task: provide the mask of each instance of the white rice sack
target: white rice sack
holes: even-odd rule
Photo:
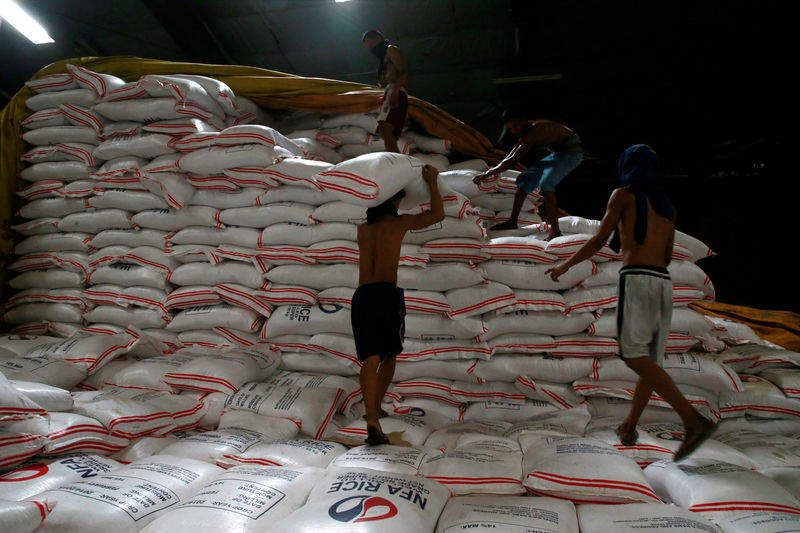
[[[169,321],[169,316],[159,310],[143,308],[126,308],[115,305],[102,305],[93,308],[83,314],[83,318],[88,322],[108,323],[124,327],[133,326],[137,328],[163,328]]]
[[[409,338],[404,339],[403,351],[398,357],[399,361],[419,361],[432,360],[445,361],[479,359],[489,359],[492,351],[486,343],[474,342],[468,339],[453,339],[454,333],[445,331],[442,335],[432,336],[434,340]],[[464,325],[468,327],[478,326],[477,322],[471,321]],[[449,322],[442,322],[439,327],[447,328]],[[420,320],[419,314],[414,316],[415,321]],[[448,338],[452,340],[442,340],[435,337]],[[460,380],[472,380],[462,376]],[[470,367],[470,373],[474,370]]]
[[[140,182],[142,186],[150,192],[160,197],[172,208],[181,209],[193,202],[196,190],[184,175],[172,172],[143,172],[140,177]]]
[[[439,429],[431,433],[425,442],[425,446],[433,448],[446,449],[448,450],[456,448],[458,441],[462,436],[475,434],[491,436],[501,436],[512,424],[504,421],[488,419],[478,420],[474,420],[463,422]]]
[[[516,439],[525,447],[533,440],[546,436],[583,436],[591,415],[585,405],[580,407],[558,410],[534,416],[527,420],[517,422],[503,433],[504,437]]]
[[[25,85],[37,93],[68,90],[78,88],[78,85],[74,77],[68,73],[55,73],[42,76],[35,79],[26,81]]]
[[[102,97],[107,93],[121,87],[125,84],[124,80],[112,75],[92,71],[80,66],[68,64],[67,69],[76,82],[81,88],[93,90],[98,96]]]
[[[531,263],[521,261],[511,261],[505,260],[501,261],[491,260],[483,263],[478,267],[488,279],[502,283],[516,289],[546,290],[550,291],[567,289],[575,286],[592,275],[595,267],[592,261],[584,261],[576,265],[560,278],[560,282],[553,282],[549,276],[543,273],[552,266],[547,264]]]
[[[629,384],[628,394],[627,398],[613,397],[593,397],[588,400],[592,413],[599,417],[614,417],[621,421],[629,413],[633,394],[633,384]],[[659,423],[666,422],[678,424],[682,422],[680,418],[671,406],[658,396],[653,394],[641,417],[642,423]],[[716,403],[706,397],[686,395],[690,404],[704,417],[714,421],[720,420],[720,413]],[[587,393],[576,389],[576,392],[586,395]]]
[[[713,523],[697,514],[675,506],[646,504],[625,504],[613,507],[613,512],[609,512],[609,507],[605,505],[586,504],[578,506],[577,512],[581,533],[601,533],[612,531],[623,533],[635,533],[644,529],[667,533],[671,532],[680,533],[718,533],[722,531]]]
[[[720,412],[723,418],[746,415],[764,418],[786,418],[790,419],[800,417],[800,400],[786,397],[781,390],[769,381],[758,376],[742,375],[741,380],[744,390],[740,392],[722,392],[719,398]]]
[[[86,301],[96,305],[114,305],[124,307],[140,307],[160,312],[162,317],[168,314],[167,299],[167,294],[162,290],[149,287],[127,287],[110,284],[98,284],[86,289],[81,293]],[[125,327],[128,324],[117,324]]]
[[[168,289],[169,285],[166,275],[163,271],[154,270],[148,267],[138,266],[127,264],[115,264],[107,266],[100,266],[92,272],[86,280],[92,284],[106,284],[119,285],[127,287],[141,286],[159,289],[163,291]]]
[[[788,350],[776,345],[742,345],[740,346],[730,346],[727,351],[732,351],[739,354],[746,354],[748,357],[757,354],[758,358],[745,372],[749,374],[756,374],[768,369],[775,368],[794,368],[800,366],[800,353]]]
[[[539,240],[534,236],[507,236],[491,238],[484,246],[485,251],[489,254],[492,259],[499,260],[524,261],[538,263],[545,263],[549,264],[557,261],[557,256],[546,252],[547,242]]]
[[[0,429],[0,470],[4,470],[21,464],[31,457],[37,454],[43,447],[48,440],[44,437],[37,434],[23,433]]]
[[[440,484],[413,476],[382,473],[363,469],[329,470],[329,474],[313,489],[305,505],[274,526],[278,530],[290,529],[299,533],[318,531],[344,531],[359,532],[374,531],[376,526],[372,522],[380,519],[380,529],[385,533],[412,531],[433,531],[437,519],[449,497],[449,491]]]
[[[479,529],[491,529],[504,533],[512,533],[526,531],[545,531],[555,533],[579,533],[575,507],[571,502],[543,497],[517,497],[507,496],[500,498],[489,496],[459,496],[450,499],[440,517],[437,526],[436,533],[449,533]]]
[[[63,303],[30,303],[16,306],[3,314],[3,320],[10,324],[24,324],[43,320],[48,321],[81,324],[81,306]]]
[[[215,146],[199,149],[184,155],[178,160],[177,164],[181,171],[203,176],[208,176],[222,173],[226,169],[241,167],[266,167],[276,163],[276,155],[274,149],[270,146],[259,144],[246,144],[233,146]]]
[[[22,136],[23,140],[35,146],[40,146],[55,145],[59,143],[78,143],[94,145],[98,145],[98,134],[93,128],[89,127],[65,125],[54,125],[42,127],[25,132]],[[60,114],[66,122],[66,118],[59,109]]]
[[[685,354],[672,354],[668,353],[664,355],[663,367],[676,383],[690,385],[711,391],[718,392],[728,391],[733,392],[744,390],[742,384],[737,374],[708,358],[689,353]],[[618,358],[607,358],[599,361],[591,376],[595,380],[621,380],[636,381],[637,375],[625,365],[624,361]]]
[[[72,398],[67,390],[41,383],[14,380],[9,382],[14,389],[43,409],[52,412],[69,411],[73,404]]]
[[[120,450],[129,444],[128,439],[111,435],[105,427],[95,419],[74,413],[53,412],[50,416],[46,429],[43,436],[48,440],[39,455],[48,456],[58,456],[76,453],[93,453],[101,455],[107,455]]]
[[[189,354],[171,354],[167,355],[158,355],[140,360],[134,360],[104,377],[104,384],[119,387],[126,387],[167,391],[177,393],[178,389],[164,382],[164,375],[178,368],[186,362],[201,356]]]
[[[514,382],[518,376],[523,375],[549,382],[560,383],[571,383],[580,378],[588,376],[592,372],[594,360],[589,358],[575,358],[541,355],[496,355],[487,361],[478,361],[472,375],[488,381],[497,381]]]
[[[190,204],[213,207],[217,209],[224,209],[257,205],[259,197],[263,193],[263,189],[255,187],[248,187],[230,192],[210,190],[197,190],[191,198]]]
[[[251,265],[236,261],[225,261],[217,265],[198,263],[190,263],[184,264],[175,269],[169,277],[169,281],[177,285],[185,286],[190,285],[213,286],[228,283],[233,283],[254,289],[258,289],[264,285],[264,277]]]
[[[535,381],[531,378],[527,376],[518,376],[514,384],[517,390],[522,392],[528,399],[544,401],[556,407],[563,408],[571,408],[579,406],[583,401],[573,390],[571,386],[565,384],[551,383],[543,381]]]
[[[286,186],[286,185],[265,191],[256,201],[256,205],[266,205],[285,202],[297,202],[317,206],[336,201],[338,196],[329,191],[312,188],[296,186]]]
[[[174,232],[189,226],[200,226],[215,227],[218,223],[216,219],[217,210],[213,208],[204,206],[190,206],[179,210],[159,209],[143,210],[132,217],[132,221],[136,226],[144,228],[150,228],[163,231]]]
[[[52,511],[56,504],[45,499],[41,501],[17,502],[2,499],[0,502],[0,520],[4,525],[4,531],[7,533],[32,533]]]
[[[319,305],[315,306],[295,305],[277,307],[267,322],[262,333],[262,338],[269,339],[280,336],[297,334],[314,335],[320,333],[332,333],[351,334],[352,328],[350,321],[350,311],[338,305],[326,306]]]
[[[769,381],[780,388],[787,398],[791,398],[800,399],[800,369],[770,369],[760,373],[759,376]]]
[[[225,224],[257,228],[264,228],[271,225],[285,222],[306,225],[313,224],[312,214],[315,208],[307,204],[293,203],[271,204],[267,206],[255,206],[251,207],[227,209],[220,212],[216,219]]]
[[[341,163],[316,175],[314,179],[318,186],[335,194],[339,200],[367,207],[379,205],[420,175],[423,164],[415,158],[398,154],[381,153],[367,154]]]
[[[80,199],[48,198],[43,198],[24,204],[18,213],[21,217],[28,219],[38,219],[47,217],[60,218],[72,213],[76,213],[85,209],[85,202]]]
[[[331,461],[348,449],[339,443],[307,439],[278,439],[268,442],[257,443],[241,453],[224,454],[217,458],[217,464],[224,467],[250,464],[255,465],[293,467],[306,467],[327,468]]]
[[[4,498],[16,501],[31,499],[42,492],[55,489],[81,479],[90,479],[109,472],[113,469],[120,466],[117,461],[96,455],[76,454],[62,459],[37,461],[0,475],[0,484],[3,488]]]
[[[486,283],[466,288],[454,289],[447,292],[447,299],[450,309],[448,316],[453,319],[457,319],[482,314],[511,305],[517,300],[514,293],[510,288],[502,284],[493,282]]]
[[[221,298],[213,286],[197,286],[191,285],[178,288],[171,292],[166,300],[165,305],[168,309],[183,309],[206,305],[212,305],[221,303]]]
[[[151,97],[171,97],[182,102],[193,104],[206,112],[217,116],[221,118],[225,116],[225,112],[197,81],[187,78],[159,75],[145,75],[139,81],[139,86],[147,92]]]
[[[443,220],[420,230],[412,230],[406,233],[404,240],[405,243],[417,244],[422,244],[439,239],[452,239],[456,238],[473,239],[483,239],[485,235],[485,231],[478,218],[473,216],[464,217],[460,218],[455,216],[446,216]]]
[[[484,279],[478,270],[472,268],[468,265],[457,263],[446,263],[442,264],[433,264],[423,269],[411,267],[398,267],[398,283],[400,287],[412,289],[443,292],[448,290],[474,286],[482,283]]]
[[[445,314],[450,311],[450,305],[445,294],[437,291],[428,291],[409,289],[404,291],[404,298],[407,311],[411,313],[422,313]]]
[[[273,417],[288,418],[299,424],[304,434],[317,438],[321,438],[344,395],[342,389],[325,387],[310,388],[291,386],[284,386],[259,383],[250,383],[240,388],[229,400],[229,409],[253,411],[265,416]]]
[[[424,418],[416,416],[396,414],[380,419],[382,431],[391,439],[395,438],[403,441],[411,446],[422,446],[433,429],[426,423]],[[335,432],[334,436],[347,442],[362,443],[367,436],[366,421],[361,418]]]
[[[469,374],[470,368],[474,366],[475,362],[471,359],[457,361],[449,360],[444,361],[432,360],[427,360],[407,362],[402,360],[397,363],[393,377],[393,381],[404,381],[421,378],[427,376],[434,375],[442,377],[449,380],[468,381],[475,379]]]
[[[547,244],[545,251],[550,254],[557,256],[560,259],[565,259],[570,257],[593,236],[589,234],[569,234],[551,239]],[[608,244],[604,244],[602,249],[594,255],[591,259],[596,262],[602,262],[612,260],[619,260],[622,258],[620,254],[613,251]]]
[[[525,491],[521,482],[522,454],[517,441],[501,437],[465,436],[459,439],[459,443],[455,449],[446,451],[443,455],[430,458],[422,465],[420,471],[427,478],[436,480],[448,487],[454,495],[487,493],[496,494],[521,494]]]
[[[179,438],[171,434],[170,435],[141,437],[132,441],[128,446],[109,456],[114,460],[124,464],[128,464],[133,462],[142,460],[158,454],[165,448],[171,444],[179,441]]]
[[[490,257],[483,250],[483,243],[476,239],[452,238],[438,239],[426,242],[421,249],[429,256],[432,261],[441,262],[456,261],[460,262],[475,263],[481,262],[486,260]]]
[[[800,528],[800,519],[794,514],[777,511],[749,511],[743,510],[737,513],[733,513],[724,519],[715,519],[716,524],[723,528],[724,533],[780,533],[784,531]]]
[[[321,205],[315,208],[311,216],[315,220],[321,222],[344,222],[352,224],[359,224],[365,220],[365,208],[360,206],[341,201],[333,201]]]
[[[32,220],[21,224],[11,225],[10,228],[20,234],[27,237],[30,236],[45,234],[53,234],[57,232],[57,224],[60,219],[53,217],[46,217]]]
[[[453,381],[450,386],[450,394],[456,399],[464,403],[477,402],[505,402],[515,404],[523,404],[525,401],[525,395],[511,384],[505,383],[474,383]]]
[[[199,119],[185,117],[187,118],[156,121],[144,125],[141,129],[146,132],[166,134],[175,137],[181,137],[188,136],[199,133],[212,132],[216,132],[217,128],[209,123]],[[179,143],[176,140],[172,145],[176,147]],[[107,131],[104,132],[107,137]]]
[[[177,368],[166,373],[163,378],[164,383],[178,389],[193,390],[204,392],[223,392],[227,394],[235,393],[246,381],[265,379],[277,370],[280,360],[280,356],[272,353],[264,353],[254,350],[237,350],[220,353],[213,356],[194,358],[185,362]]]
[[[493,401],[469,403],[462,413],[462,420],[475,420],[488,419],[499,420],[512,423],[515,423],[558,410],[560,408],[550,405],[548,402],[536,400],[525,400],[524,403],[503,401]]]
[[[112,473],[98,475],[95,479],[73,482],[60,488],[48,491],[36,498],[45,497],[57,500],[58,504],[45,523],[39,528],[43,531],[61,532],[82,531],[88,533],[114,531],[135,533],[159,515],[196,492],[215,477],[222,470],[217,467],[200,461],[172,456],[158,455],[118,468]]]
[[[15,387],[12,382],[4,376],[0,375],[0,423],[4,424],[34,418],[44,417],[47,413],[45,409]],[[0,372],[5,370],[0,366]]]
[[[275,283],[269,283],[266,288],[252,293],[272,305],[290,305],[292,304],[311,305],[317,302],[317,291],[312,289],[297,285],[286,285]]]
[[[253,466],[237,466],[218,475],[194,495],[141,530],[144,533],[172,532],[183,529],[189,523],[200,525],[192,528],[199,532],[209,532],[233,529],[242,533],[262,531],[274,521],[289,515],[303,504],[308,494],[325,472],[318,469],[296,469]]]
[[[111,246],[125,246],[131,248],[135,248],[141,246],[149,246],[161,249],[166,248],[167,238],[167,233],[163,231],[159,231],[151,229],[141,229],[137,230],[107,230],[99,232],[90,242],[90,246],[97,249],[101,249]]]
[[[85,368],[51,355],[21,355],[0,363],[0,373],[10,380],[24,381],[42,383],[61,388],[71,388],[82,381],[88,373]]]
[[[730,518],[742,511],[776,511],[797,514],[800,509],[800,502],[774,481],[759,473],[740,466],[708,460],[691,459],[681,463],[663,461],[652,464],[645,469],[645,474],[663,492],[662,497],[683,508],[714,520]]]
[[[67,119],[60,109],[56,107],[38,111],[20,121],[20,125],[24,128],[30,130],[48,127],[69,126]]]
[[[587,312],[575,312],[565,316],[561,313],[552,311],[518,311],[506,314],[498,313],[484,318],[486,333],[481,336],[481,340],[488,341],[500,335],[511,333],[519,333],[549,335],[573,335],[583,331],[594,321],[594,316]]]
[[[166,327],[167,331],[178,332],[200,329],[209,329],[217,327],[230,328],[243,331],[256,331],[261,327],[263,318],[251,310],[224,304],[193,307],[180,312],[174,317]]]
[[[98,96],[92,89],[76,88],[74,89],[42,92],[31,97],[25,101],[27,107],[33,111],[37,111],[54,108],[64,104],[75,104],[89,107],[98,102]]]
[[[345,286],[354,288],[358,287],[358,266],[351,264],[339,264],[335,265],[290,265],[276,266],[263,276],[275,285],[285,285],[300,286],[315,290],[322,290],[333,287]]]
[[[72,161],[59,161],[57,162],[47,162],[37,163],[26,167],[20,173],[20,178],[24,180],[33,182],[58,179],[64,181],[71,181],[87,179],[92,168],[84,162]]]
[[[25,162],[30,163],[52,162],[65,161],[70,159],[66,154],[58,151],[55,145],[47,145],[43,146],[37,146],[21,155],[20,159]],[[35,182],[30,186],[26,187],[25,191],[19,191],[18,194],[24,198],[33,200],[36,196],[31,192],[37,188],[43,188],[38,186],[43,182]],[[47,194],[41,193],[39,195],[50,196],[54,196],[54,191],[61,187],[53,187]],[[50,185],[49,181],[47,181],[44,186]]]
[[[169,144],[172,139],[170,136],[156,133],[145,133],[137,135],[114,137],[103,142],[95,148],[92,154],[95,159],[106,161],[111,160],[116,158],[130,155],[146,159],[150,159],[176,151]]]
[[[453,320],[443,315],[417,314],[407,314],[405,320],[406,327],[405,335],[411,338],[425,340],[436,340],[473,339],[486,331],[481,318],[466,317],[459,320]]]
[[[362,445],[353,448],[337,456],[331,463],[331,467],[343,469],[354,468],[364,468],[381,472],[412,475],[417,475],[422,464],[431,458],[441,455],[442,451],[421,447],[410,447],[393,445],[367,446]]]
[[[159,97],[155,98],[134,99],[122,101],[104,101],[94,106],[95,111],[113,121],[123,121],[146,122],[182,118],[181,107],[173,97]]]
[[[553,337],[546,335],[529,334],[519,333],[508,334],[500,335],[487,342],[493,354],[504,354],[508,353],[521,354],[539,354],[552,351],[556,348],[555,341]]]
[[[621,454],[613,447],[595,439],[576,437],[544,437],[533,440],[524,450],[523,469],[525,487],[537,495],[550,495],[580,503],[660,503],[660,499],[649,485],[637,464]]]
[[[138,212],[150,209],[162,209],[167,208],[167,203],[156,195],[148,192],[127,190],[111,189],[104,189],[88,200],[89,205],[97,209],[119,209],[131,212]]]
[[[107,362],[131,350],[140,341],[140,334],[132,330],[128,330],[123,333],[112,335],[102,335],[80,336],[38,346],[29,351],[26,356],[34,358],[56,358],[70,363],[91,373]]]
[[[549,352],[553,355],[557,355],[569,357],[607,357],[618,353],[618,344],[616,339],[607,337],[602,337],[582,333],[580,334],[554,337],[556,348]]]

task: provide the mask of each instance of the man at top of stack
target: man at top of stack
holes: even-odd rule
[[[517,228],[518,218],[527,195],[539,189],[544,204],[540,210],[542,219],[551,227],[547,240],[561,236],[558,224],[558,210],[555,189],[564,177],[580,165],[583,155],[579,136],[571,129],[559,123],[546,119],[529,120],[525,112],[517,109],[508,109],[503,114],[503,120],[506,130],[518,138],[516,146],[500,163],[475,177],[473,181],[477,183],[510,169],[521,163],[527,167],[516,179],[517,191],[515,196],[511,215],[508,221],[492,226],[490,230],[504,230]],[[536,153],[535,146],[541,147],[551,153],[540,160]]]
[[[397,142],[404,128],[408,110],[408,94],[406,89],[409,78],[409,71],[408,64],[397,46],[385,39],[383,35],[376,30],[372,29],[364,33],[362,39],[363,46],[379,59],[377,71],[378,79],[378,85],[386,89],[381,97],[377,131],[382,137],[386,151],[399,153]]]

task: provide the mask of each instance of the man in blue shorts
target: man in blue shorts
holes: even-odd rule
[[[507,130],[518,138],[518,142],[512,151],[499,164],[475,177],[473,181],[478,183],[492,176],[514,168],[519,162],[528,167],[516,178],[517,191],[509,220],[491,227],[492,230],[504,230],[517,228],[519,214],[528,194],[538,189],[543,199],[543,205],[540,211],[542,219],[551,227],[547,240],[561,235],[558,223],[558,210],[555,189],[564,177],[580,165],[583,155],[579,136],[568,127],[550,120],[529,120],[524,112],[509,109],[503,113],[503,120]],[[538,161],[535,157],[534,145],[546,149],[551,153]]]

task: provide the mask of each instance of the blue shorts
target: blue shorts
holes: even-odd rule
[[[572,171],[579,166],[584,156],[578,152],[555,152],[545,157],[532,166],[523,171],[517,176],[516,183],[518,188],[529,194],[538,188],[541,191],[555,191],[555,187]]]

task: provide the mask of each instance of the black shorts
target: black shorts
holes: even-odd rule
[[[394,283],[382,282],[361,285],[355,292],[352,298],[351,320],[358,358],[362,363],[368,356],[379,355],[381,362],[386,357],[394,357],[401,353],[403,349],[402,345],[405,333],[405,316],[406,312],[403,289],[399,288]]]

